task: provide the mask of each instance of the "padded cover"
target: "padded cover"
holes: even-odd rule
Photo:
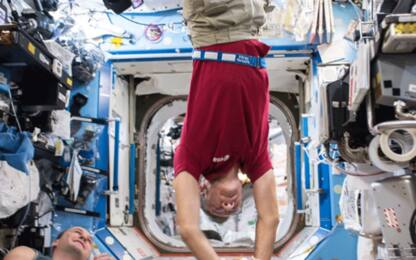
[[[27,166],[28,162],[33,159],[34,155],[34,148],[30,138],[31,135],[27,132],[18,133],[15,128],[11,127],[10,128],[5,124],[0,121],[0,160],[7,161],[9,165],[25,173],[29,173],[29,169]]]
[[[39,181],[39,174],[38,170],[33,162],[28,163],[29,174],[27,175],[11,166],[5,161],[0,161],[0,182],[2,186],[0,190],[0,219],[8,217],[14,214],[18,210],[26,205],[30,202],[36,199],[40,190]]]

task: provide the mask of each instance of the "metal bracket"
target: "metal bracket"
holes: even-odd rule
[[[324,190],[320,188],[318,189],[307,189],[304,191],[308,194],[312,194],[316,193],[323,194],[324,192]]]
[[[107,191],[103,191],[102,194],[106,196],[117,195],[120,193],[118,191],[108,190]]]
[[[359,31],[360,35],[360,39],[364,39],[373,40],[375,39],[375,27],[374,29],[375,24],[374,21],[370,20],[372,21],[361,21],[359,25],[360,30]]]

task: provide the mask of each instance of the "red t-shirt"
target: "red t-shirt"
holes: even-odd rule
[[[181,141],[174,154],[174,162],[175,176],[183,171],[190,172],[198,181],[201,174],[210,181],[227,171],[235,164],[240,165],[242,171],[246,173],[253,182],[272,168],[268,150],[269,83],[267,70],[231,63],[193,60],[193,71],[187,107],[187,111],[181,136]],[[269,52],[270,47],[256,40],[245,40],[201,48],[203,50],[218,51],[264,57]]]

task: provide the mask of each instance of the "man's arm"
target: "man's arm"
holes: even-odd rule
[[[99,255],[94,257],[94,260],[115,260],[115,259],[107,254],[101,254]]]
[[[217,255],[207,239],[201,231],[199,227],[200,199],[200,195],[199,184],[192,175],[186,172],[182,172],[174,179],[174,187],[176,195],[176,202],[177,210],[176,223],[178,227],[178,230],[182,238],[194,255],[199,259],[205,259],[210,260],[219,259]]]
[[[10,251],[5,257],[4,260],[32,260],[34,259],[36,255],[35,251],[31,248],[24,246],[19,246]]]
[[[275,241],[276,231],[278,226],[279,220],[278,206],[277,202],[276,191],[275,178],[272,170],[271,170],[255,181],[253,190],[256,207],[258,214],[258,219],[256,225],[255,259],[266,260],[270,259],[273,253],[273,244]]]

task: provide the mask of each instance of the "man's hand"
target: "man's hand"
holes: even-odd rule
[[[34,249],[24,246],[20,246],[13,249],[5,256],[4,260],[32,260],[34,259],[36,255],[36,251]]]
[[[115,260],[115,259],[107,254],[101,254],[99,255],[94,257],[94,260]]]
[[[202,259],[212,260],[219,259],[217,255],[207,239],[199,228],[200,198],[200,191],[199,184],[193,176],[187,172],[183,172],[178,174],[175,179],[173,184],[175,189],[177,210],[176,223],[180,234],[183,240],[198,259]]]
[[[278,206],[277,202],[275,178],[272,169],[255,181],[253,190],[255,202],[258,214],[258,219],[256,225],[255,258],[261,260],[269,260],[273,253],[273,244],[275,241],[276,231],[278,226],[279,220]]]

